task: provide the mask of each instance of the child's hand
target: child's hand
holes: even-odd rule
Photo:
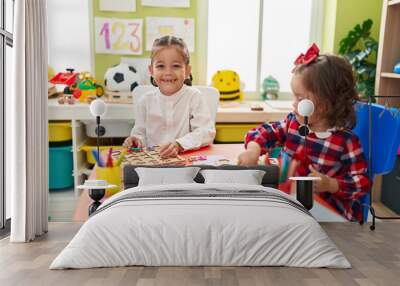
[[[183,149],[177,142],[174,142],[170,143],[164,144],[160,146],[160,154],[161,158],[165,159],[166,158],[177,157],[178,153],[184,150]]]
[[[143,142],[139,139],[135,137],[131,136],[131,137],[126,138],[123,144],[123,147],[130,148],[132,147],[143,148]]]
[[[313,181],[313,188],[314,192],[320,193],[321,192],[326,192],[335,193],[338,191],[339,187],[337,180],[319,172],[311,165],[309,165],[309,168],[310,172],[309,176],[318,177],[322,179],[320,180]]]
[[[258,143],[252,142],[250,142],[247,146],[247,150],[241,153],[238,158],[238,163],[236,164],[243,166],[251,166],[258,165],[258,160],[261,153],[261,149]]]

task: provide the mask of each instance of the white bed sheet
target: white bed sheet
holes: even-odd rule
[[[165,198],[163,199],[146,199],[121,202],[110,207],[89,218],[72,240],[51,264],[50,269],[108,267],[134,265],[157,266],[276,266],[350,268],[350,264],[343,254],[331,240],[313,217],[289,205],[260,199],[214,198]],[[105,201],[100,208],[104,207],[122,197],[134,192],[173,190],[203,190],[207,188],[215,188],[219,190],[261,190],[271,192],[295,201],[293,198],[275,189],[251,185],[211,184],[183,184],[175,185],[136,187],[117,194]]]

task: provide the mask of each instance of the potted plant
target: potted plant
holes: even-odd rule
[[[340,41],[339,46],[339,53],[348,59],[354,70],[356,79],[356,87],[360,95],[360,99],[365,100],[371,99],[373,101],[374,90],[376,71],[376,56],[378,48],[378,42],[370,36],[373,22],[371,19],[368,19],[361,24],[363,25],[358,24],[351,30],[349,32],[347,36]]]

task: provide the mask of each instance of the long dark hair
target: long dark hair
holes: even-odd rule
[[[183,39],[168,35],[169,36],[164,36],[155,40],[153,44],[150,58],[151,60],[151,64],[153,64],[153,59],[157,52],[166,47],[169,47],[174,46],[182,55],[184,59],[185,64],[188,65],[190,62],[190,55],[186,44],[183,40]],[[184,80],[184,84],[189,85],[187,86],[192,86],[192,84],[193,78],[191,73],[188,78]],[[157,87],[157,85],[153,77],[151,75],[150,80],[152,84],[153,85]]]

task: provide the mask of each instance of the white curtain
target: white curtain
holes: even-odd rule
[[[13,82],[13,92],[11,98],[8,98],[6,118],[7,122],[6,157],[7,167],[7,187],[11,188],[11,233],[10,242],[28,242],[48,231],[48,217],[47,213],[48,197],[48,148],[47,125],[47,29],[46,0],[17,0],[15,4],[13,61],[14,59]]]

